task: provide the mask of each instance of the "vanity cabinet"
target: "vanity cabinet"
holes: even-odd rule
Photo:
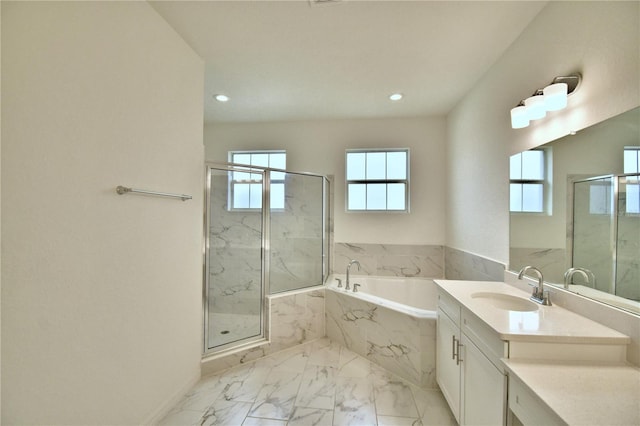
[[[481,425],[504,425],[506,421],[506,407],[507,395],[506,376],[501,367],[500,358],[506,356],[506,342],[501,341],[487,326],[447,295],[440,293],[438,299],[437,347],[436,372],[437,381],[457,421],[462,425],[468,424]]]
[[[502,282],[435,280],[438,290],[438,303],[436,379],[459,424],[483,424],[517,426],[569,424],[640,424],[637,395],[640,395],[640,369],[626,364],[626,348],[632,338],[558,306],[530,305],[527,293]]]

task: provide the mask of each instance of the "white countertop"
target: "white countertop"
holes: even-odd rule
[[[582,316],[558,306],[548,306],[538,305],[538,309],[530,312],[510,311],[494,307],[482,299],[472,298],[472,294],[478,292],[495,292],[520,297],[528,301],[530,294],[502,282],[442,280],[435,280],[438,287],[455,299],[494,330],[502,340],[517,341],[569,343],[614,344],[628,344],[631,340],[628,336]]]
[[[509,373],[516,376],[556,414],[570,425],[640,425],[640,369],[631,366],[589,362],[563,361],[551,361],[502,359]]]

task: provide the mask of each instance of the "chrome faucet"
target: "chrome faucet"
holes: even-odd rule
[[[520,270],[518,274],[518,279],[522,280],[525,273],[530,270],[535,274],[538,280],[538,284],[534,288],[530,300],[540,304],[550,306],[551,302],[548,293],[544,289],[543,280],[543,276],[541,272],[536,268],[532,266],[526,266]]]
[[[576,267],[572,267],[567,270],[564,275],[564,288],[568,289],[570,284],[572,283],[572,278],[575,273],[578,273],[584,277],[586,284],[590,284],[595,289],[595,276],[592,271],[588,270],[588,269]]]
[[[348,265],[346,271],[346,283],[345,290],[350,290],[350,268],[353,264],[357,264],[358,268],[358,271],[360,271],[361,267],[360,263],[356,260],[351,260]]]

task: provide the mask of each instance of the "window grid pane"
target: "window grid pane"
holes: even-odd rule
[[[522,154],[516,154],[510,157],[510,180],[518,180],[522,179]]]
[[[510,186],[510,211],[515,212],[522,212],[522,184],[512,183]]]
[[[522,211],[527,212],[542,212],[543,210],[542,202],[543,184],[522,184]]]
[[[543,152],[539,150],[535,150],[531,151],[526,151],[522,153],[522,179],[531,180],[540,180],[544,179],[544,169]]]
[[[640,184],[635,184],[627,183],[626,188],[626,211],[623,213],[630,214],[640,214]]]
[[[386,210],[386,184],[366,184],[366,210]]]
[[[366,154],[366,180],[384,180],[386,177],[386,153],[382,152],[371,152]]]
[[[348,184],[348,206],[349,210],[366,210],[366,184]]]
[[[632,173],[636,173],[640,172],[640,148],[630,147],[632,148],[624,148],[624,159],[623,172],[626,174]]]
[[[388,152],[387,155],[387,179],[406,179],[406,167],[407,163],[406,158],[406,152]]]
[[[347,180],[363,180],[366,178],[365,174],[366,154],[364,153],[347,153]]]
[[[387,184],[387,210],[404,210],[406,205],[405,200],[406,188],[405,184]]]

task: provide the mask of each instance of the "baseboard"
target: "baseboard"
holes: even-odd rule
[[[194,386],[201,378],[200,371],[192,377],[162,404],[143,422],[140,424],[145,425],[158,425],[165,417],[182,399]]]

